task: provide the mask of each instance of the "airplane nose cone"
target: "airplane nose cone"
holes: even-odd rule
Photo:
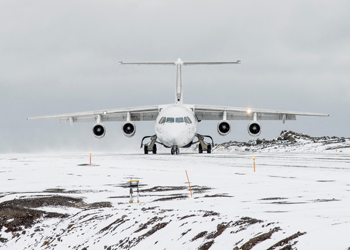
[[[182,147],[188,144],[193,138],[194,134],[190,133],[189,129],[186,125],[182,124],[177,125],[179,126],[168,127],[167,129],[163,129],[161,134],[157,135],[162,141],[164,143],[168,146],[177,146]]]
[[[167,138],[168,136],[168,141],[173,145],[179,145],[180,141],[180,139],[182,136],[182,132],[177,130],[171,130],[173,131],[169,131],[168,135]]]

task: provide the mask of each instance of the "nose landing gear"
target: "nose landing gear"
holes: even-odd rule
[[[179,153],[179,148],[176,146],[175,146],[171,148],[171,154],[174,155],[174,154],[178,155]]]

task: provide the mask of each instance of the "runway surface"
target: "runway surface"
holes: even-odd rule
[[[93,165],[89,165],[89,154],[19,155],[0,155],[0,208],[1,216],[0,247],[6,249],[219,249],[348,249],[350,245],[350,155],[343,153],[221,153],[217,152],[212,154],[183,153],[179,155],[159,154],[155,155],[131,154],[92,154]],[[140,183],[140,203],[129,203],[129,190],[126,186],[127,180],[138,179]],[[187,169],[193,193],[191,198],[185,171]],[[256,157],[256,171],[253,170],[253,157]]]

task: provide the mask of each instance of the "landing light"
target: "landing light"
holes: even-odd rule
[[[105,115],[108,113],[105,111],[102,113]]]
[[[252,112],[251,109],[248,109],[247,112],[249,114]]]

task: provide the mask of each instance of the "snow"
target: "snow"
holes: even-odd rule
[[[309,152],[320,152],[324,154],[336,152],[350,153],[350,138],[338,137],[333,136],[333,137],[326,136],[320,137],[312,137],[306,134],[283,130],[280,135],[272,140],[268,140],[262,139],[252,140],[247,143],[241,142],[233,142],[231,141],[216,145],[213,149],[213,151],[228,152],[244,152],[248,151],[255,152],[302,152],[300,153]],[[191,151],[198,151],[196,146],[191,147]]]
[[[111,249],[196,249],[206,243],[214,241],[209,250],[239,248],[252,239],[275,230],[270,237],[255,244],[252,249],[267,249],[282,240],[299,232],[306,233],[288,242],[296,249],[348,249],[350,245],[349,237],[350,225],[349,207],[350,203],[350,156],[344,152],[327,150],[312,152],[259,152],[227,150],[222,152],[219,148],[211,154],[200,154],[182,151],[181,155],[171,155],[167,153],[154,155],[132,154],[113,154],[93,153],[92,160],[94,165],[83,165],[89,161],[89,154],[15,155],[0,155],[0,202],[29,198],[60,196],[78,198],[83,198],[83,203],[71,207],[44,205],[33,209],[70,215],[64,218],[40,218],[31,228],[24,228],[17,234],[6,232],[5,225],[0,232],[0,238],[5,238],[9,241],[0,244],[1,249],[96,249]],[[125,184],[132,179],[140,180],[140,203],[129,204],[129,190]],[[110,202],[110,207],[92,207],[87,205],[98,202]],[[187,170],[194,194],[191,199],[185,170]],[[259,221],[251,224],[241,218],[248,217]],[[204,237],[193,240],[196,235],[207,230]],[[256,172],[253,171],[253,157],[255,157]],[[227,227],[219,234],[220,226]]]

